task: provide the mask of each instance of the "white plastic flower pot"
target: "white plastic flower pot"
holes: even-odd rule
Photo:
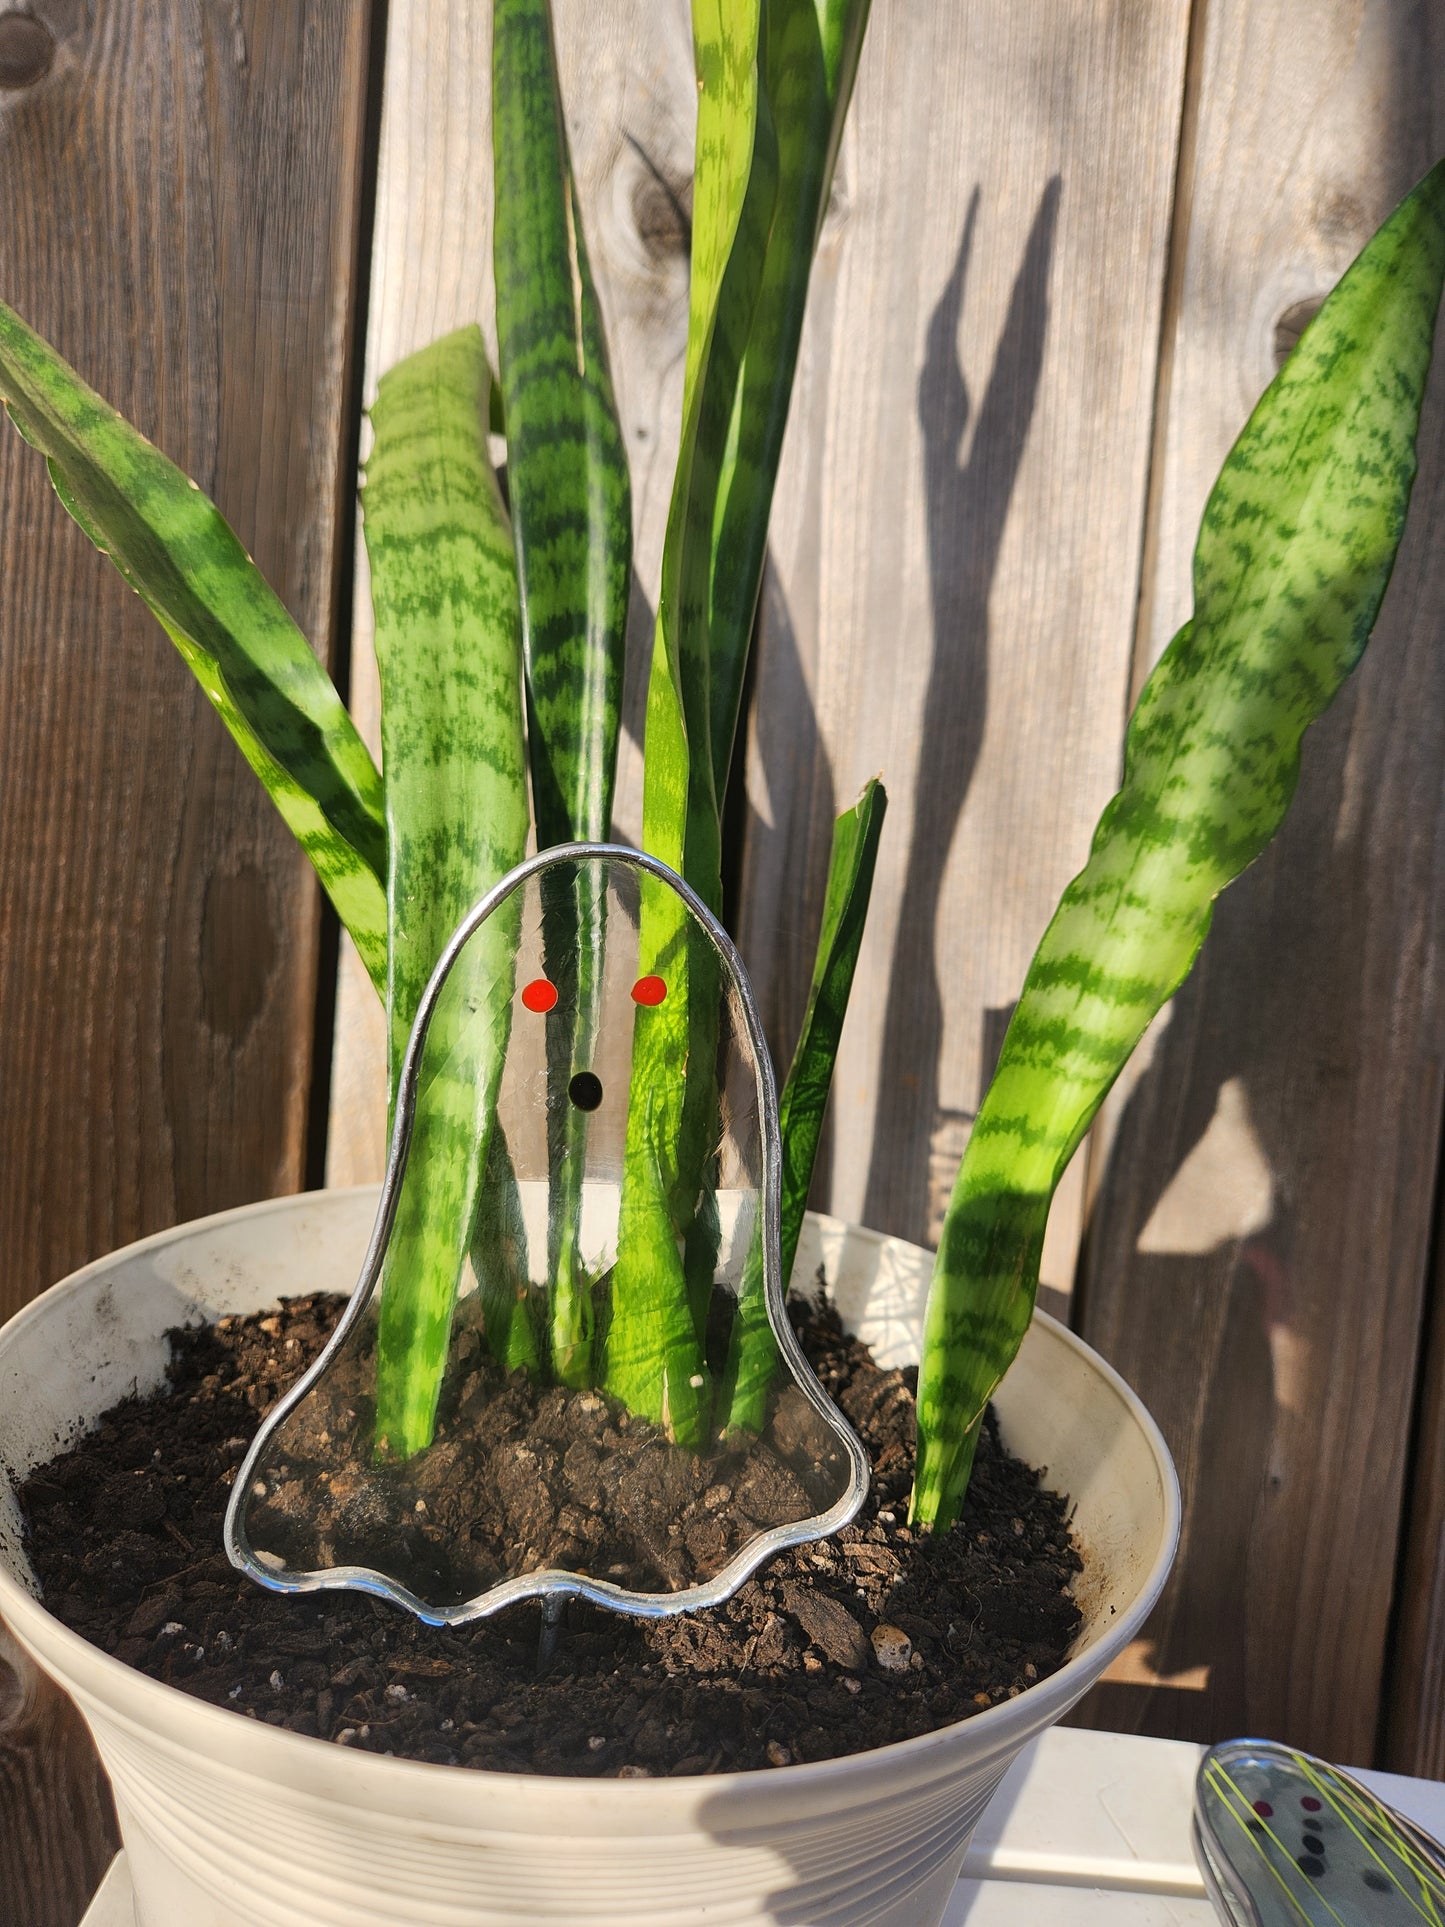
[[[168,1327],[266,1307],[280,1297],[353,1283],[373,1217],[374,1192],[317,1193],[254,1206],[172,1230],[109,1256],[49,1290],[0,1330],[0,1614],[29,1653],[81,1706],[112,1778],[141,1927],[496,1927],[509,1923],[650,1927],[792,1923],[799,1927],[937,1927],[977,1818],[1019,1748],[1077,1701],[1143,1624],[1170,1567],[1178,1534],[1178,1483],[1158,1429],[1120,1378],[1072,1334],[1040,1314],[997,1400],[1005,1440],[1071,1497],[1086,1568],[1075,1586],[1085,1624],[1063,1669],[1018,1696],[950,1728],[849,1758],[729,1776],[601,1781],[497,1774],[376,1757],[280,1730],[201,1703],[100,1653],[44,1610],[24,1551],[13,1485],[127,1393],[163,1382]],[[888,1365],[916,1358],[929,1253],[828,1219],[811,1219],[798,1260],[801,1278],[823,1261],[845,1319]]]

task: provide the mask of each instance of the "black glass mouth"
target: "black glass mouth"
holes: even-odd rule
[[[569,1099],[575,1107],[584,1112],[594,1112],[602,1101],[603,1087],[600,1079],[592,1071],[579,1071],[572,1078],[568,1088]]]

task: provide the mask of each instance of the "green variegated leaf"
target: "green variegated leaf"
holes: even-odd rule
[[[425,983],[461,916],[524,854],[528,825],[517,592],[509,523],[484,447],[491,379],[479,330],[469,326],[412,356],[383,377],[372,417],[375,439],[362,498],[383,698],[383,756],[389,855],[387,1007],[393,1084]],[[405,1455],[430,1442],[460,1270],[468,1250],[509,1024],[517,916],[506,907],[488,919],[452,972],[430,1029],[407,1173],[386,1260],[378,1351],[377,1437]]]
[[[720,446],[731,411],[730,397],[708,417],[709,437],[702,436],[713,350],[735,370],[737,345],[716,341],[721,299],[753,172],[758,135],[758,0],[694,0],[693,19],[699,90],[689,312],[681,440],[666,533],[646,718],[643,839],[645,847],[682,873],[714,911],[720,906],[718,788],[710,757],[707,595]],[[763,169],[771,175],[771,129],[765,120],[761,143]],[[771,217],[767,206],[752,213],[752,226]]]
[[[700,120],[688,371],[696,383],[685,396],[685,430],[665,550],[657,635],[669,637],[674,692],[649,688],[648,757],[652,755],[655,710],[666,702],[681,712],[686,748],[687,790],[676,772],[657,780],[644,840],[681,870],[709,903],[717,898],[718,814],[728,777],[812,263],[869,11],[868,0],[770,0],[760,19],[749,160],[744,161],[744,115],[716,113],[727,124],[727,142]],[[719,276],[715,259],[699,272],[698,224],[709,219],[701,190],[722,191],[713,171],[732,169],[731,236]],[[705,56],[703,9],[694,8],[701,71]],[[710,96],[705,75],[702,99],[717,108],[723,89]]]
[[[177,647],[301,844],[378,987],[386,975],[385,848],[380,777],[324,669],[213,503],[171,462],[122,418],[10,309],[0,302],[0,396],[21,435],[44,454],[57,492],[68,511],[152,610]]]
[[[951,1523],[961,1505],[983,1409],[1020,1345],[1032,1312],[1048,1206],[1060,1175],[1145,1027],[1187,974],[1209,927],[1214,899],[1274,835],[1296,786],[1303,733],[1328,705],[1365,648],[1391,572],[1416,470],[1415,441],[1445,270],[1445,163],[1440,164],[1385,223],[1324,305],[1254,412],[1225,464],[1206,508],[1194,560],[1194,612],[1149,677],[1127,734],[1123,786],[1102,814],[1087,866],[1069,886],[1032,962],[994,1077],[974,1125],[946,1217],[929,1300],[919,1392],[919,1454],[913,1516],[932,1528]]]
[[[733,12],[696,0],[693,20],[700,89],[692,286],[683,435],[665,547],[647,717],[643,835],[645,846],[673,864],[714,909],[720,904],[721,814],[762,571],[766,533],[798,347],[810,268],[868,12],[865,0],[770,0],[756,20],[751,5]],[[708,958],[695,958],[685,997],[669,995],[666,1019],[648,1034],[633,1082],[669,1080],[681,1090],[685,1116],[665,1119],[670,1141],[680,1148],[670,1186],[696,1324],[703,1318],[712,1269],[713,1227],[693,1203],[707,1183],[706,1149],[715,1136],[717,1099],[708,1070],[716,1050],[717,985]],[[647,967],[679,973],[682,927],[649,929],[644,920]],[[620,1266],[614,1292],[630,1291],[630,1269]],[[676,911],[658,895],[664,921]]]
[[[804,1021],[778,1107],[783,1151],[781,1218],[782,1275],[785,1285],[791,1279],[842,1030],[867,913],[887,799],[880,781],[873,779],[835,825],[823,914]],[[777,1355],[762,1288],[761,1252],[756,1246],[749,1260],[730,1343],[725,1431],[761,1432]]]
[[[490,1349],[507,1372],[522,1370],[535,1377],[542,1376],[544,1367],[529,1285],[527,1237],[521,1198],[504,1129],[498,1120],[489,1138],[483,1184],[484,1200],[474,1224],[471,1254],[482,1305],[485,1335]]]
[[[782,1274],[785,1282],[791,1277],[868,908],[888,798],[880,779],[868,781],[855,804],[836,818],[822,919],[803,1024],[778,1106],[783,1147]]]
[[[760,49],[763,100],[773,137],[773,192],[764,199],[750,191],[734,253],[748,261],[740,290],[725,289],[722,332],[735,333],[734,313],[743,319],[746,338],[730,372],[716,365],[708,385],[729,389],[731,429],[719,448],[708,606],[711,761],[718,796],[726,789],[766,548],[767,530],[794,377],[814,251],[826,206],[871,0],[767,0]],[[760,275],[750,261],[760,255]]]
[[[643,822],[643,845],[687,877],[710,907],[720,907],[719,816],[710,770],[705,665],[685,662],[684,605],[706,581],[712,496],[694,490],[704,390],[722,286],[748,187],[757,127],[757,0],[693,0],[693,26],[699,90],[689,315],[681,444],[669,515],[647,702]],[[705,1070],[716,1050],[717,983],[701,946],[690,941],[688,912],[667,886],[642,879],[639,970],[666,980],[668,999],[636,1020],[617,1264],[604,1381],[633,1411],[668,1424],[680,1443],[697,1443],[706,1427],[707,1399],[700,1332],[675,1236],[690,1234],[702,1175],[701,1161],[678,1157],[685,1140],[705,1142],[707,1109],[715,1102]]]
[[[548,0],[497,0],[493,21],[493,122],[497,325],[507,438],[507,476],[520,592],[529,702],[529,751],[539,848],[571,840],[604,841],[610,829],[631,561],[631,512],[627,464],[613,396],[605,342],[574,192],[556,78]]]
[[[538,845],[605,840],[610,831],[631,562],[631,511],[627,465],[608,372],[606,349],[569,162],[547,0],[497,0],[493,18],[493,118],[497,323],[507,431],[508,484],[517,560],[528,693],[528,743]],[[598,865],[577,869],[574,902],[550,904],[544,932],[546,972],[559,989],[559,1014],[547,1024],[549,1077],[563,1091],[574,1071],[591,1066],[598,1016],[606,901]],[[585,1385],[592,1373],[591,1291],[576,1252],[587,1116],[561,1101],[549,1108],[550,1258],[554,1308],[553,1363],[562,1383]]]

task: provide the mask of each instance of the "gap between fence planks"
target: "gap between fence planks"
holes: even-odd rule
[[[318,893],[303,859],[163,632],[58,506],[40,461],[6,426],[0,433],[0,906],[0,1221],[6,1242],[0,1318],[76,1265],[156,1228],[299,1185],[302,1178],[316,988]],[[330,652],[351,491],[343,460],[371,7],[368,0],[307,9],[279,4],[178,9],[147,0],[98,7],[34,0],[52,59],[36,82],[0,91],[0,292],[215,497],[311,639]],[[72,1927],[111,1841],[88,1741],[27,1668],[16,1690],[26,1711],[0,1733],[0,1780],[27,1793],[0,1800],[0,1922],[5,1927]]]
[[[1184,1541],[1173,1579],[1128,1683],[1103,1686],[1083,1716],[1100,1725],[1205,1739],[1254,1730],[1362,1764],[1374,1757],[1440,1133],[1445,801],[1439,777],[1445,693],[1441,632],[1445,595],[1445,357],[1432,378],[1412,523],[1377,634],[1362,669],[1306,743],[1300,789],[1276,846],[1222,898],[1198,969],[1112,1096],[1098,1133],[1082,1328],[1137,1388],[1164,1428],[1184,1480]],[[1189,556],[1206,493],[1246,415],[1314,308],[1393,204],[1445,147],[1445,12],[1438,0],[1260,5],[1257,0],[1214,0],[1202,13],[1180,194],[1136,685],[1189,609]],[[1398,1705],[1421,1685],[1403,1676],[1392,1683]],[[1428,1771],[1422,1755],[1390,1763]],[[1445,1612],[1438,1571],[1433,1612]]]

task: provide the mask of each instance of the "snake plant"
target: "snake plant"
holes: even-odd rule
[[[1261,852],[1278,827],[1297,784],[1303,734],[1328,706],[1366,647],[1393,567],[1416,470],[1416,438],[1445,271],[1445,161],[1391,215],[1319,310],[1236,441],[1208,500],[1194,556],[1194,610],[1149,677],[1127,731],[1123,783],[1101,816],[1086,867],[1067,887],[1031,964],[951,1195],[930,1290],[920,1376],[914,1520],[934,1529],[951,1523],[962,1503],[985,1405],[1017,1352],[1031,1317],[1048,1208],[1061,1174],[1146,1026],[1184,980],[1208,932],[1215,897]]]
[[[363,499],[383,685],[384,773],[378,773],[320,664],[211,502],[0,304],[0,393],[20,433],[44,454],[63,504],[154,610],[297,836],[387,1005],[393,1081],[420,990],[458,916],[520,858],[531,831],[541,846],[609,834],[631,557],[628,473],[567,144],[547,0],[495,0],[493,61],[498,378],[474,326],[416,353],[381,381]],[[1323,307],[1247,424],[1209,498],[1195,560],[1193,613],[1150,677],[1128,731],[1123,782],[1036,953],[958,1175],[937,1256],[920,1378],[916,1522],[940,1529],[958,1515],[984,1408],[1028,1326],[1047,1211],[1060,1174],[1148,1022],[1189,972],[1217,897],[1274,834],[1294,788],[1302,738],[1361,656],[1393,565],[1414,475],[1414,444],[1445,267],[1445,168],[1437,168],[1384,225]],[[706,1367],[706,1296],[720,1227],[707,1205],[719,1114],[716,989],[667,892],[642,892],[639,968],[666,976],[669,996],[636,1025],[620,1226],[605,1337],[577,1246],[583,1114],[550,1126],[549,1314],[486,1298],[494,1257],[523,1234],[508,1142],[492,1121],[510,1019],[509,930],[499,923],[439,1018],[447,1073],[427,1083],[383,1298],[377,1429],[403,1455],[430,1439],[458,1281],[469,1252],[483,1285],[488,1340],[504,1363],[578,1386],[599,1382],[687,1442],[761,1425],[774,1359],[753,1261],[717,1383]],[[682,429],[658,589],[644,748],[644,841],[716,909],[722,903],[723,813],[810,269],[866,23],[868,0],[693,0],[698,131]],[[876,784],[838,824],[807,1018],[782,1097],[787,1258],[797,1240],[872,878],[885,799]],[[541,933],[547,970],[574,1014],[548,1045],[561,1066],[589,1057],[607,939],[605,903],[580,886]],[[487,458],[489,428],[506,440],[505,491]]]
[[[625,452],[568,149],[548,0],[495,0],[492,19],[497,373],[473,325],[413,355],[381,379],[362,499],[382,685],[383,772],[377,772],[325,671],[212,503],[0,303],[0,393],[19,431],[42,451],[63,504],[156,612],[304,848],[386,1004],[392,1093],[420,994],[455,923],[523,854],[531,830],[540,846],[610,835],[631,561],[631,513]],[[510,1274],[522,1213],[506,1135],[493,1121],[509,1031],[515,931],[498,919],[453,976],[431,1032],[441,1070],[425,1080],[382,1293],[377,1375],[378,1439],[403,1456],[431,1439],[459,1280],[469,1255],[482,1286],[488,1340],[501,1360],[580,1387],[600,1380],[654,1417],[661,1384],[682,1385],[667,1414],[679,1441],[757,1420],[773,1358],[750,1301],[721,1387],[703,1371],[699,1272],[710,1278],[715,1215],[704,1209],[716,1122],[717,986],[685,944],[668,891],[642,902],[642,971],[667,970],[669,998],[637,1025],[635,1076],[656,1101],[632,1106],[608,1330],[603,1340],[578,1242],[585,1113],[550,1112],[547,1328],[511,1296],[488,1299],[488,1279]],[[867,0],[694,0],[699,125],[683,431],[660,583],[645,742],[644,840],[720,908],[723,812],[812,255],[867,17]],[[809,1019],[783,1099],[792,1238],[807,1192],[883,814],[876,785],[841,821]],[[606,939],[605,902],[580,865],[574,900],[548,910],[544,965],[572,1017],[547,1031],[552,1070],[591,1060]],[[488,432],[505,434],[505,487],[488,460]]]

